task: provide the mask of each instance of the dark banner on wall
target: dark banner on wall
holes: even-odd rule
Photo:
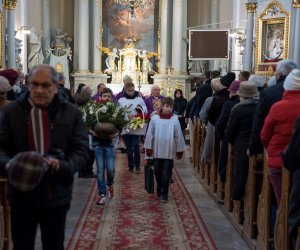
[[[229,30],[189,30],[189,60],[203,60],[224,59],[228,59],[229,55]]]

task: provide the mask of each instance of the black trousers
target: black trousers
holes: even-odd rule
[[[168,198],[169,182],[170,174],[170,170],[173,165],[173,160],[169,159],[161,159],[155,158],[154,161],[154,171],[157,184],[157,189],[161,189],[161,193],[164,198]]]
[[[70,205],[61,206],[49,209],[43,209],[43,210],[32,208],[11,206],[11,228],[13,244],[13,250],[34,250],[35,246],[35,241],[37,226],[40,225],[43,248],[43,250],[63,250],[64,248],[65,228],[67,211],[69,210]]]

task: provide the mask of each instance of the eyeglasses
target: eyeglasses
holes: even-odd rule
[[[31,87],[36,89],[40,87],[43,89],[45,89],[45,90],[50,88],[54,85],[50,83],[42,83],[32,82],[30,83]]]

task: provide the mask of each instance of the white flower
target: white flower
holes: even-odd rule
[[[82,117],[84,122],[86,122],[87,117],[84,113],[83,117]]]
[[[108,109],[108,107],[104,105],[101,109],[101,111],[102,113],[106,113]]]

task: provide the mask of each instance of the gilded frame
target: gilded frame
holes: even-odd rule
[[[256,38],[256,54],[255,52],[256,61],[255,70],[256,74],[269,75],[273,75],[276,69],[278,61],[288,58],[289,41],[289,37],[290,17],[289,12],[285,10],[281,3],[277,1],[270,1],[265,8],[257,17]]]
[[[162,5],[162,0],[156,0],[154,1],[158,1],[159,10],[158,11],[158,26],[156,34],[157,36],[157,64],[157,72],[160,72],[160,53],[161,47],[160,43],[161,37],[161,23]],[[101,22],[100,39],[100,43],[99,48],[102,48],[103,46],[103,35],[104,31],[103,24],[103,0],[100,0],[101,8]],[[103,51],[100,50],[100,55],[101,61],[103,60],[102,55],[103,55]],[[101,72],[103,72],[103,63],[101,63]]]

